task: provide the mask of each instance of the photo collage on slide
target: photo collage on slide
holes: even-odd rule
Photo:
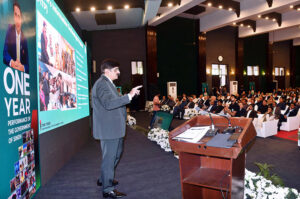
[[[37,41],[38,47],[38,54],[39,86],[40,111],[61,110],[66,110],[73,109],[77,107],[77,97],[76,73],[75,50],[48,21],[38,12],[38,31],[37,33],[38,37]]]
[[[23,143],[18,149],[19,159],[14,165],[14,172],[15,176],[10,182],[10,187],[11,193],[12,193],[8,199],[28,199],[35,193],[36,189],[35,163],[34,142],[34,133],[32,128],[31,130],[27,131],[22,134]]]

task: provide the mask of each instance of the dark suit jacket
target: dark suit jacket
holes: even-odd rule
[[[41,34],[41,61],[47,64],[49,64],[49,57],[47,51],[47,45],[46,47],[43,31]]]
[[[298,108],[295,107],[292,111],[291,110],[291,113],[289,108],[284,114],[285,115],[287,115],[290,111],[290,113],[289,116],[287,117],[291,117],[296,116],[298,112]]]
[[[6,35],[4,47],[3,52],[3,63],[9,66],[11,59],[16,60],[17,57],[16,52],[16,34],[15,25],[9,25],[8,28]],[[29,65],[28,52],[27,41],[22,31],[21,30],[20,45],[20,61],[24,66],[25,73],[29,73]]]
[[[188,109],[189,108],[194,108],[195,104],[194,102],[187,102]]]
[[[211,105],[210,105],[207,110],[207,112],[210,107],[209,113],[210,112],[214,112],[216,110],[217,106],[216,105],[212,105],[212,107],[210,108]]]
[[[220,113],[224,108],[224,107],[220,105],[221,106],[216,106],[215,111],[214,109],[215,113]]]
[[[247,116],[247,112],[246,109],[242,108],[241,110],[240,108],[239,116],[242,117],[246,117]],[[251,114],[251,113],[250,112],[250,114]]]
[[[101,76],[95,83],[92,89],[92,95],[93,117],[93,135],[95,139],[114,139],[121,138],[125,136],[126,121],[126,107],[125,105],[130,103],[129,97],[128,95],[120,96],[118,93],[116,88],[105,75],[101,75]]]
[[[257,112],[254,110],[252,110],[249,116],[249,118],[258,118]],[[246,116],[249,114],[247,113],[251,110],[247,111]]]

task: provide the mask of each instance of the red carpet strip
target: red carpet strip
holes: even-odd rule
[[[279,131],[275,136],[280,138],[296,141],[297,143],[298,139],[298,130],[293,130],[295,131],[288,131],[290,132],[286,131]]]

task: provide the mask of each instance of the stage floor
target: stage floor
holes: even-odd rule
[[[178,160],[174,158],[172,153],[165,152],[155,143],[148,140],[144,134],[140,130],[144,130],[148,128],[151,117],[148,112],[136,112],[131,114],[136,118],[139,130],[134,130],[128,127],[124,147],[124,152],[120,163],[117,168],[116,174],[116,178],[119,182],[117,189],[128,194],[126,198],[135,199],[151,199],[155,198],[174,199],[181,199],[181,191]],[[96,186],[96,181],[99,175],[100,169],[100,159],[101,155],[99,142],[92,140],[83,148],[61,169],[57,173],[47,184],[40,189],[35,198],[39,199],[68,198],[72,199],[93,198],[102,198],[102,193],[101,188]],[[254,165],[254,162],[266,163],[274,165],[273,171],[277,174],[284,180],[285,186],[300,190],[300,173],[299,169],[300,161],[300,150],[298,149],[297,142],[283,139],[274,136],[266,138],[257,138],[248,150],[246,158],[246,168],[251,171],[257,172],[258,168]],[[185,121],[174,119],[170,128],[174,128]]]

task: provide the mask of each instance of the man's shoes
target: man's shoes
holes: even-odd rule
[[[115,189],[116,190],[111,191],[107,193],[103,193],[103,197],[106,198],[121,198],[125,196],[126,196],[126,194],[119,192]]]
[[[114,180],[113,179],[112,185],[114,186],[118,185],[118,181]],[[98,178],[97,183],[98,186],[102,186],[102,182],[98,181],[100,180]]]

